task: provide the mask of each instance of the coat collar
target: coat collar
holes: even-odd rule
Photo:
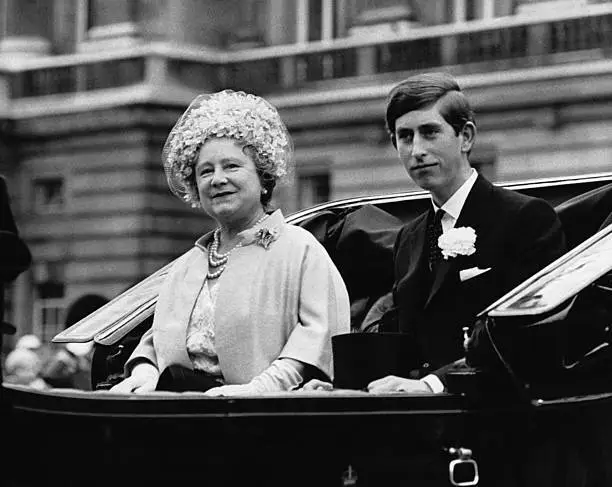
[[[464,226],[471,226],[476,230],[482,230],[482,222],[487,214],[489,209],[482,202],[488,199],[493,188],[491,183],[479,175],[476,180],[466,200],[455,226],[457,227]]]
[[[238,236],[237,244],[240,243],[242,247],[249,245],[255,242],[257,238],[257,232],[262,229],[275,230],[282,232],[285,220],[281,210],[279,209],[273,212],[265,219],[261,222],[239,233]],[[214,230],[205,234],[196,241],[195,245],[206,253],[213,236]]]

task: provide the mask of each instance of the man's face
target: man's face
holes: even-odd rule
[[[467,154],[473,142],[473,125],[468,126],[468,134],[464,129],[458,136],[451,125],[447,123],[440,113],[438,107],[439,102],[433,105],[406,113],[396,120],[395,134],[396,138],[398,155],[409,175],[418,186],[431,192],[437,204],[443,204],[465,181],[469,176],[471,169],[468,161]]]

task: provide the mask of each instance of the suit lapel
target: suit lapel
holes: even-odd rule
[[[492,186],[489,182],[479,175],[476,180],[467,198],[455,225],[455,228],[465,226],[470,226],[475,229],[477,236],[476,247],[478,250],[479,234],[482,237],[487,228],[481,222],[488,209],[484,200],[488,199]],[[429,305],[435,295],[438,293],[449,276],[454,276],[458,270],[459,258],[449,258],[442,261],[438,266],[430,292],[425,304],[425,308]]]
[[[398,246],[394,257],[396,278],[395,295],[396,304],[408,308],[420,308],[427,297],[428,291],[423,281],[428,272],[427,268],[426,244],[427,212],[410,223],[400,232]]]
[[[409,279],[418,273],[422,265],[427,265],[426,241],[427,225],[429,214],[425,214],[427,215],[419,221],[417,223],[414,229],[410,234],[409,239],[410,256],[408,269],[405,274],[407,279]]]
[[[450,272],[455,266],[455,260],[451,259],[446,260],[442,260],[437,267],[436,271],[432,285],[430,289],[429,295],[425,303],[425,307],[427,307],[433,298],[438,292],[442,286]]]
[[[493,187],[489,182],[479,175],[476,180],[467,198],[457,221],[454,227],[471,226],[476,230],[478,236],[478,231],[486,231],[487,229],[481,223],[484,217],[490,209],[487,200],[489,200],[490,194]]]

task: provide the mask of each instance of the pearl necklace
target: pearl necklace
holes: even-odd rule
[[[209,270],[207,274],[207,279],[217,279],[222,274],[225,269],[231,253],[242,246],[242,242],[240,242],[227,252],[225,253],[219,253],[218,250],[220,243],[220,228],[216,228],[213,234],[213,240],[210,244],[208,250],[208,258]],[[254,223],[252,227],[256,226],[268,217],[268,214],[264,214],[261,218]],[[218,270],[211,272],[211,268],[215,268]]]

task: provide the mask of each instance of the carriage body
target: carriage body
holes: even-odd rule
[[[54,484],[70,485],[61,474],[95,485],[158,485],[164,477],[173,483],[206,481],[216,485],[427,485],[546,485],[541,479],[553,479],[550,485],[595,486],[612,482],[611,414],[612,394],[612,361],[603,334],[593,346],[594,354],[569,371],[532,383],[525,378],[520,395],[514,385],[476,370],[458,369],[448,394],[413,396],[399,394],[372,396],[362,391],[339,389],[324,393],[293,392],[254,398],[205,398],[197,394],[155,393],[144,396],[120,396],[103,391],[121,377],[122,366],[141,334],[150,326],[159,287],[172,262],[55,338],[56,342],[96,342],[91,381],[98,392],[55,389],[40,392],[6,384],[2,389],[2,414],[3,442],[14,452],[29,451],[28,465],[37,464],[25,485]],[[558,209],[572,248],[565,263],[582,256],[581,242],[590,239],[606,216],[612,212],[612,173],[587,177],[543,180],[507,185],[516,190],[547,199]],[[406,222],[428,206],[427,192],[415,192],[332,202],[293,214],[287,221],[307,228],[323,243],[337,262],[335,233],[347,216],[367,207],[390,216],[389,221]],[[607,309],[612,307],[612,292],[600,283],[607,270],[576,291],[577,295],[598,285],[595,303]],[[10,484],[24,486],[17,454],[0,473]],[[527,292],[537,279],[537,274],[515,290]],[[603,241],[612,231],[598,233],[593,241]],[[355,294],[370,292],[354,282]],[[562,322],[550,333],[566,333]]]

